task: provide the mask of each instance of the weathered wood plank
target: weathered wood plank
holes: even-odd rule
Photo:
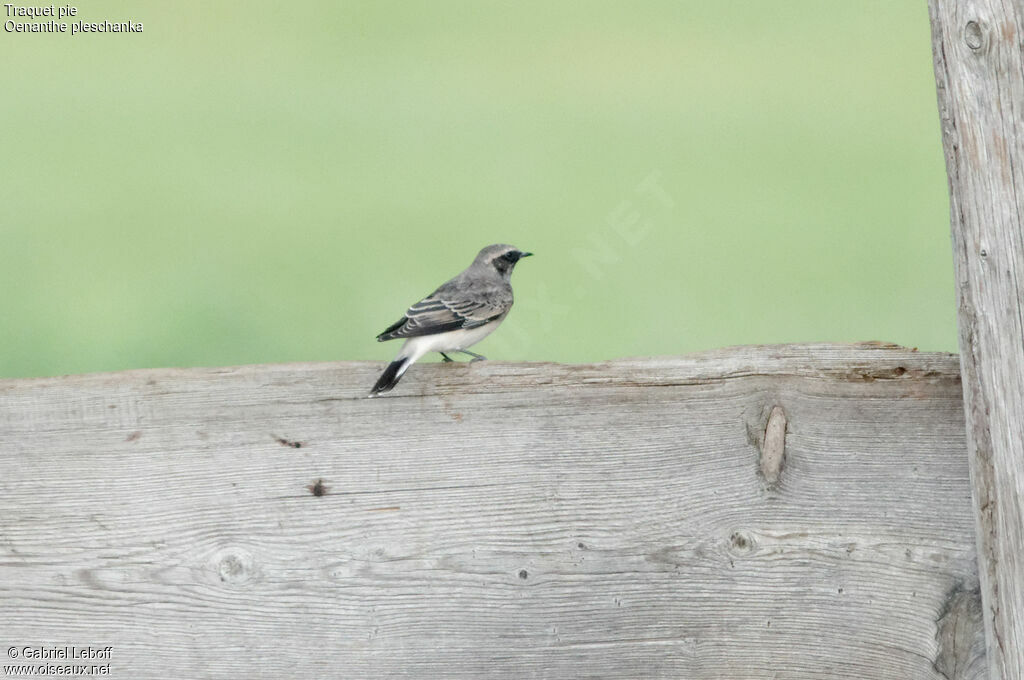
[[[112,676],[139,678],[425,677],[919,678],[979,678],[986,673],[957,358],[884,346],[781,346],[731,349],[683,358],[625,360],[582,366],[480,363],[416,365],[391,397],[363,399],[382,365],[359,363],[146,371],[49,379],[0,381],[0,637],[9,645],[112,645]]]
[[[993,679],[1024,680],[1024,41],[1024,0],[930,0],[937,86],[951,196],[952,239],[958,289],[960,340],[967,428],[978,530],[981,579]]]

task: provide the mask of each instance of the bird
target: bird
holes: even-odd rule
[[[403,346],[375,383],[369,395],[374,397],[395,387],[410,365],[431,351],[439,352],[445,362],[453,361],[447,354],[458,352],[472,357],[471,362],[487,358],[466,349],[486,337],[502,323],[513,305],[513,292],[509,280],[518,261],[533,254],[506,244],[495,244],[483,248],[465,270],[439,287],[427,297],[409,307],[404,316],[377,336],[378,342],[406,338]]]

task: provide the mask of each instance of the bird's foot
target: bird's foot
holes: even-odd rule
[[[439,352],[443,358],[443,363],[447,363],[455,361],[448,356],[448,355],[443,352]]]
[[[458,350],[459,352],[467,355],[473,357],[469,362],[472,363],[478,361],[486,360],[485,356],[472,352],[465,350]]]

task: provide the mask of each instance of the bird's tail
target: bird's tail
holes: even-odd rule
[[[380,393],[389,391],[397,385],[408,366],[413,360],[409,357],[400,357],[389,364],[377,381],[371,391],[370,396],[375,396]]]

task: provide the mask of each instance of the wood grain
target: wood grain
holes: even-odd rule
[[[993,679],[1024,680],[1024,126],[1024,0],[930,0],[938,98],[951,197],[952,239],[958,289],[959,322],[966,418],[976,511],[983,599]]]
[[[148,371],[0,382],[0,640],[8,645],[111,645],[111,678],[415,677],[420,678],[981,678],[986,669],[957,357],[880,345],[731,348],[690,357],[624,360],[588,365],[474,363],[416,365],[390,396],[364,399],[383,364],[345,363]],[[767,445],[770,480],[762,470]]]

